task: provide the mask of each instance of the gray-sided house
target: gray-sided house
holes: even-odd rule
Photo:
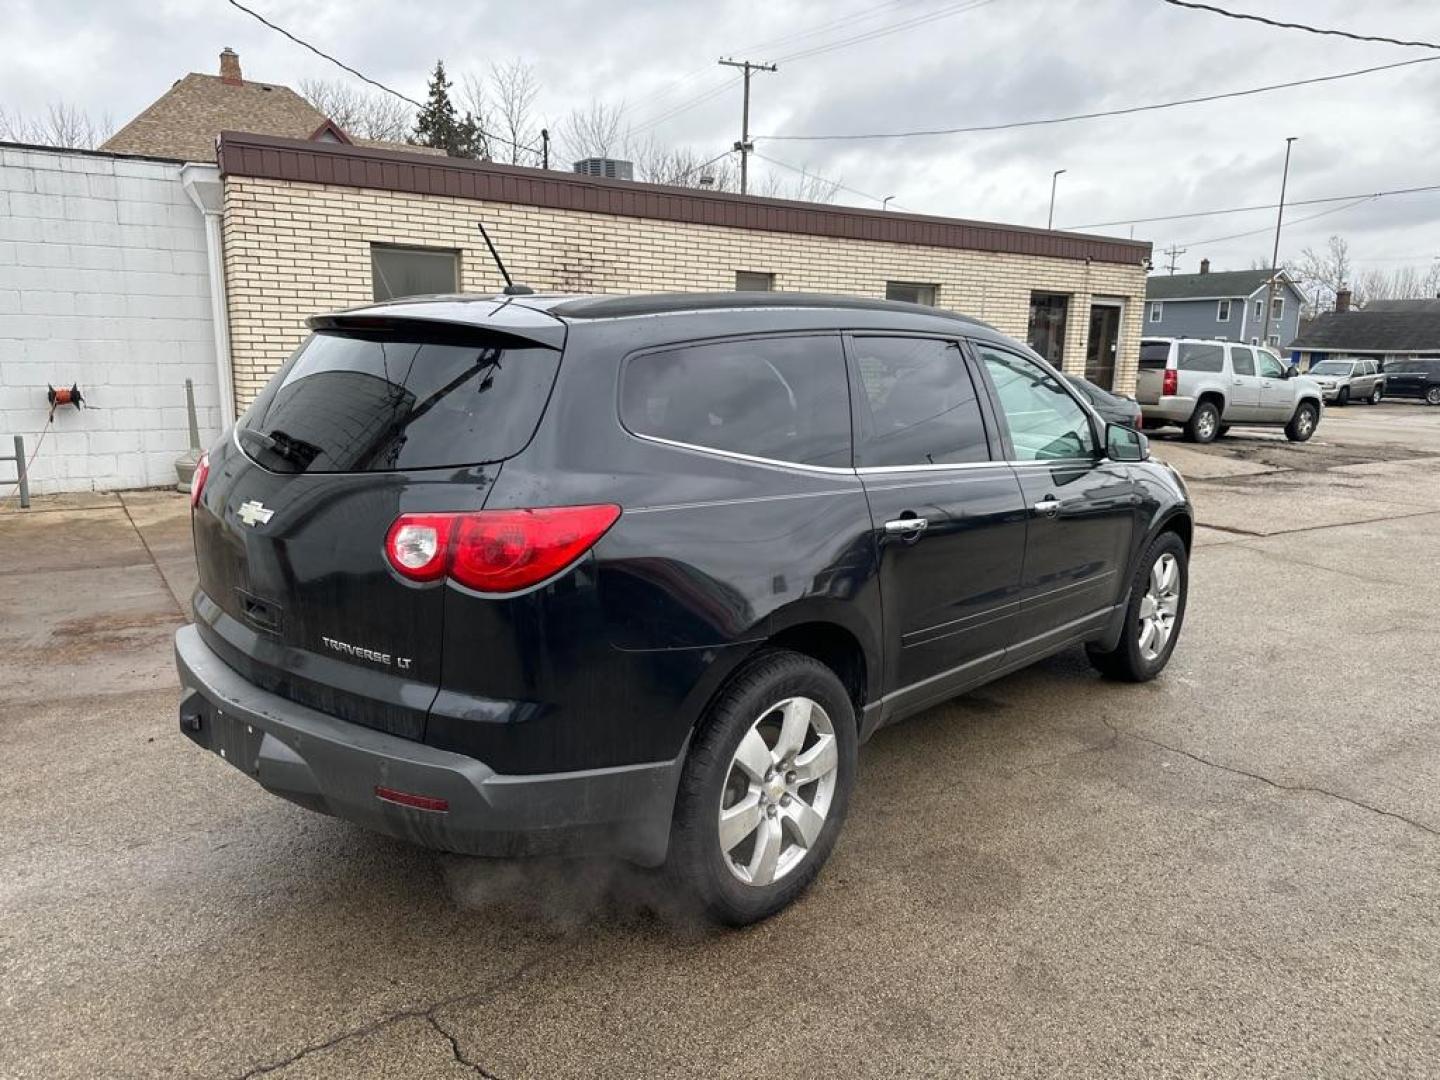
[[[1440,357],[1440,299],[1379,300],[1370,302],[1362,309],[1351,309],[1349,290],[1342,290],[1337,299],[1336,310],[1324,313],[1309,322],[1304,331],[1293,343],[1292,348],[1302,370],[1308,370],[1315,363],[1331,357],[1358,357],[1387,363],[1400,360]]]
[[[1210,273],[1208,260],[1201,260],[1201,273],[1185,275],[1159,275],[1148,278],[1143,334],[1149,336],[1212,338],[1257,344],[1263,339],[1274,348],[1287,348],[1297,335],[1300,311],[1304,298],[1282,270],[1275,285],[1268,336],[1265,331],[1265,306],[1270,277],[1268,269]]]

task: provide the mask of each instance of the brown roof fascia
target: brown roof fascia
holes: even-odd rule
[[[298,140],[226,131],[220,135],[219,164],[222,175],[347,186],[412,194],[435,195],[640,218],[776,232],[1078,260],[1138,265],[1151,256],[1151,243],[949,218],[861,209],[605,179],[564,172],[331,143]]]

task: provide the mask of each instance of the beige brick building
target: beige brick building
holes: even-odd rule
[[[543,291],[606,293],[735,289],[739,274],[750,287],[847,293],[864,296],[911,295],[983,320],[1063,361],[1064,368],[1125,392],[1133,389],[1150,244],[1045,231],[658,187],[449,159],[435,160],[354,147],[227,134],[221,140],[220,165],[224,178],[223,249],[236,403],[242,409],[306,334],[304,319],[318,312],[359,305],[383,296],[376,268],[394,250],[453,267],[453,285],[463,292],[495,292],[503,283],[475,227],[483,219],[515,278]]]

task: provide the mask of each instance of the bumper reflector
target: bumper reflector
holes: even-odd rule
[[[377,785],[374,790],[376,797],[382,801],[423,811],[445,813],[449,808],[447,799],[403,792]]]

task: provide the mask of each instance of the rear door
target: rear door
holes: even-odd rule
[[[207,641],[230,665],[264,688],[346,720],[418,740],[440,679],[443,589],[417,587],[392,571],[384,554],[386,531],[401,512],[480,510],[503,459],[525,447],[541,415],[558,367],[560,351],[494,333],[403,325],[378,332],[322,331],[300,346],[237,423],[233,439],[212,453],[212,471],[193,521],[200,582],[195,611]]]
[[[973,345],[1004,425],[1002,433],[1023,493],[1029,519],[1021,584],[1021,613],[1018,637],[1006,662],[1047,651],[1058,641],[1103,625],[1125,587],[1124,577],[1139,504],[1139,492],[1128,466],[1108,459],[1100,453],[1096,428],[1087,412],[1058,379],[1031,358],[988,343],[977,342]]]
[[[855,334],[847,339],[855,420],[855,460],[869,503],[880,568],[885,640],[885,681],[889,712],[906,712],[949,696],[998,666],[1015,634],[1027,517],[1019,484],[1011,468],[998,459],[995,423],[958,341],[935,337]]]
[[[1255,364],[1255,351],[1248,346],[1242,345],[1229,345],[1231,368],[1231,391],[1224,419],[1228,422],[1253,421],[1260,418],[1260,381],[1257,376]]]

